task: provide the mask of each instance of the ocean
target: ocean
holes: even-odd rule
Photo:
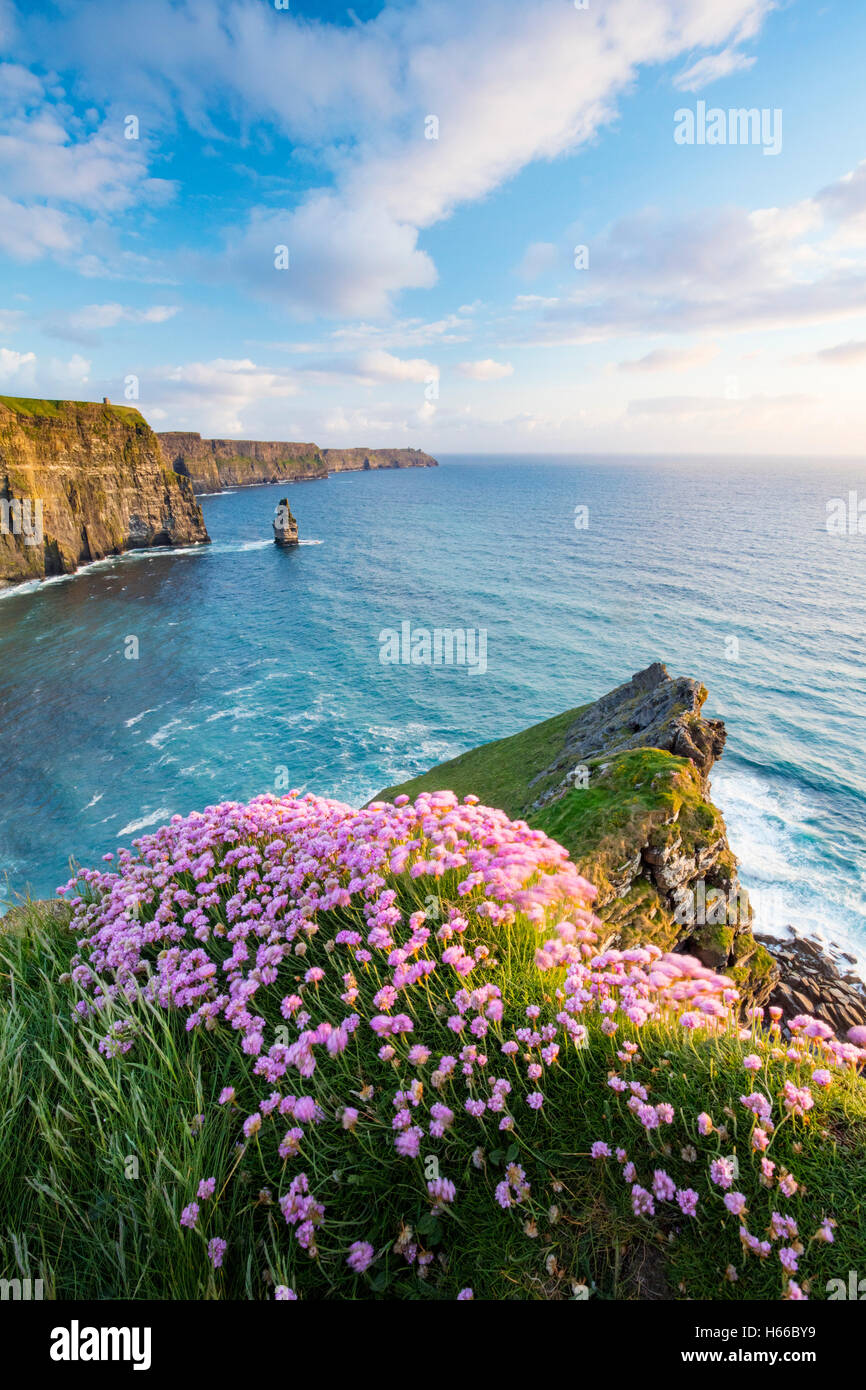
[[[192,550],[140,552],[98,563],[72,577],[23,586],[0,595],[0,692],[4,750],[0,802],[0,871],[9,893],[49,896],[67,876],[69,856],[86,865],[177,813],[290,785],[360,804],[378,790],[466,749],[598,697],[654,660],[703,681],[711,694],[704,712],[725,719],[729,744],[711,780],[762,929],[810,931],[866,962],[866,665],[866,535],[827,533],[828,502],[866,489],[866,469],[848,461],[452,456],[437,469],[379,471],[231,491],[201,499],[213,545]],[[403,626],[486,632],[485,666],[383,663],[381,633]],[[272,511],[285,494],[299,522],[302,546],[282,551],[271,542]]]

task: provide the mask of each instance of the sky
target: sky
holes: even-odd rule
[[[866,8],[856,0],[524,0],[357,0],[352,9],[330,0],[0,0],[0,393],[135,403],[155,429],[195,429],[204,435],[313,441],[322,447],[411,445],[435,453],[685,453],[861,455],[866,434],[866,108],[863,78]]]

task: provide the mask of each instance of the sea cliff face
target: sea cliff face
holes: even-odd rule
[[[209,540],[201,510],[189,481],[167,466],[156,436],[137,409],[98,403],[0,397],[0,586],[74,571],[82,564],[131,549],[204,543]]]
[[[358,471],[414,467],[437,467],[437,461],[429,455],[420,450],[412,448],[394,449],[378,449],[350,448],[348,449],[324,449],[322,453],[329,472]]]
[[[224,439],[204,439],[196,432],[164,432],[157,435],[165,460],[175,472],[190,479],[195,492],[214,492],[230,487],[327,477],[329,472],[320,449],[313,443],[277,442]]]
[[[220,439],[205,439],[195,432],[162,432],[158,436],[166,461],[176,472],[190,478],[196,493],[215,492],[227,487],[325,478],[336,472],[437,466],[436,460],[418,449],[321,449],[314,443]]]

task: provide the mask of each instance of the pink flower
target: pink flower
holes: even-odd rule
[[[676,1188],[674,1182],[664,1170],[656,1169],[654,1173],[652,1185],[653,1191],[656,1197],[660,1200],[670,1201],[674,1199],[676,1192]]]
[[[606,1158],[611,1156],[611,1151],[609,1145],[603,1141],[596,1141],[592,1144],[590,1152],[593,1159]]]
[[[274,1297],[276,1301],[297,1301],[297,1295],[290,1287],[283,1285],[279,1285],[275,1287]]]
[[[528,1094],[526,1098],[526,1102],[529,1107],[535,1110],[540,1110],[544,1103],[544,1095],[540,1092],[536,1091]]]
[[[702,1112],[698,1116],[697,1124],[699,1133],[703,1136],[709,1135],[712,1131],[713,1127],[713,1123],[711,1117],[706,1112]]]
[[[461,1289],[457,1296],[457,1301],[470,1301],[474,1299],[474,1293],[471,1287],[468,1287]]]
[[[762,1066],[761,1058],[754,1054],[750,1054],[744,1057],[743,1062],[744,1068],[750,1071],[756,1072],[760,1070]]]
[[[199,1207],[197,1203],[193,1202],[186,1206],[183,1210],[180,1219],[180,1225],[191,1229],[195,1227],[198,1220],[199,1212]]]
[[[207,1254],[215,1270],[221,1268],[225,1252],[227,1248],[227,1243],[223,1238],[215,1237],[209,1240]]]
[[[346,1262],[355,1274],[362,1274],[373,1261],[375,1254],[374,1248],[370,1243],[363,1241],[355,1241],[351,1246]]]
[[[727,1158],[714,1159],[710,1166],[710,1176],[713,1183],[725,1189],[730,1188],[733,1180],[733,1162]]]
[[[197,1195],[200,1200],[207,1200],[213,1195],[216,1185],[216,1180],[214,1176],[206,1179],[201,1180],[198,1187]]]
[[[725,1195],[724,1199],[724,1203],[729,1212],[735,1215],[740,1215],[746,1210],[746,1199],[743,1193],[736,1192],[730,1192]]]
[[[693,1190],[689,1188],[687,1189],[677,1189],[676,1198],[678,1204],[685,1215],[691,1216],[695,1215],[698,1202],[698,1194]]]
[[[632,1204],[635,1215],[646,1215],[651,1216],[655,1214],[655,1206],[652,1196],[648,1191],[637,1184],[634,1184],[631,1191],[632,1200]]]

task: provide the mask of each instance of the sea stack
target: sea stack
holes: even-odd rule
[[[280,499],[276,509],[273,523],[274,539],[277,545],[286,547],[297,546],[299,542],[298,524],[291,511],[288,498]]]

